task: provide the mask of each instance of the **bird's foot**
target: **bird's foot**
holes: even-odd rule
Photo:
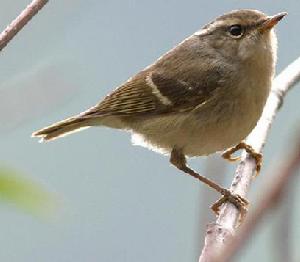
[[[262,163],[262,154],[255,151],[252,146],[249,145],[244,142],[241,142],[234,147],[230,148],[223,152],[222,157],[227,160],[232,162],[240,160],[240,157],[233,157],[232,154],[233,154],[237,151],[243,149],[252,157],[255,159],[256,163],[256,175],[258,175],[261,169]]]
[[[231,193],[228,189],[223,189],[222,194],[223,195],[222,198],[221,198],[211,206],[211,208],[218,216],[219,214],[220,208],[224,203],[229,202],[236,206],[240,211],[240,221],[242,221],[245,217],[247,213],[248,209],[249,208],[247,208],[249,204],[248,200],[244,198],[239,195]]]
[[[214,204],[211,208],[216,214],[219,214],[220,207],[226,202],[229,202],[233,204],[240,210],[241,216],[241,220],[244,218],[247,212],[248,201],[242,197],[238,195],[231,193],[229,189],[225,189],[213,181],[197,173],[186,165],[186,161],[185,157],[180,150],[174,148],[171,153],[170,162],[179,169],[185,173],[199,180],[215,190],[220,193],[223,197]]]

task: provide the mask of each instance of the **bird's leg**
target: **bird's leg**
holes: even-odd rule
[[[244,142],[241,142],[234,147],[227,149],[222,155],[223,158],[231,162],[240,160],[240,157],[232,157],[232,154],[241,149],[245,149],[247,153],[249,153],[251,157],[252,157],[255,159],[256,163],[256,175],[258,175],[261,169],[262,163],[262,154],[255,151],[252,146],[249,145]]]
[[[219,214],[219,210],[221,205],[228,201],[229,202],[233,204],[240,210],[242,219],[245,215],[247,211],[248,201],[240,196],[232,193],[227,189],[220,186],[218,184],[211,180],[195,172],[194,170],[187,166],[186,159],[184,155],[181,150],[174,148],[171,153],[170,162],[172,164],[180,170],[189,175],[199,180],[215,190],[220,193],[223,197],[214,204],[212,205],[212,209],[217,215]]]

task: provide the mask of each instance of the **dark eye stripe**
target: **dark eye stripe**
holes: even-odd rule
[[[229,23],[215,27],[213,27],[213,26],[215,22],[211,22],[203,27],[202,30],[205,31],[198,36],[200,37],[212,35],[215,31],[223,31],[228,32]],[[247,33],[247,32],[252,30],[258,27],[264,23],[267,19],[265,18],[263,19],[261,19],[254,23],[245,25],[243,24],[241,24],[241,25],[243,29],[243,34]]]

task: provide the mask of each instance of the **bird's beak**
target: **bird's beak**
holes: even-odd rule
[[[268,17],[266,21],[265,20],[261,26],[260,26],[259,30],[262,32],[264,32],[273,28],[283,17],[287,15],[286,11],[281,13],[277,14],[273,16]]]

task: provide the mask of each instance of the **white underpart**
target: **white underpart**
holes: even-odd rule
[[[167,105],[171,105],[172,103],[169,98],[163,95],[159,90],[157,86],[153,83],[152,79],[152,75],[150,74],[146,77],[146,81],[149,87],[150,86],[152,89],[152,93],[159,99],[162,104]]]

